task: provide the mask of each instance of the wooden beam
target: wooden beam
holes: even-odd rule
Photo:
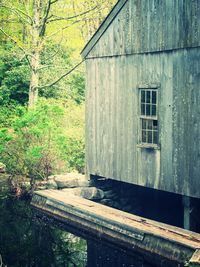
[[[161,263],[163,260],[169,264],[165,266],[174,266],[174,264],[182,264],[190,261],[200,248],[200,235],[196,233],[147,219],[124,212],[78,197],[72,196],[68,196],[66,192],[55,190],[46,190],[36,192],[34,195],[31,203],[34,207],[60,221],[88,232],[93,235],[109,241],[140,254],[149,259],[151,259],[152,263]],[[196,257],[194,259],[200,263],[200,259]]]

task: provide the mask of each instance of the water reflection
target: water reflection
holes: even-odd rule
[[[0,208],[1,212],[0,227],[1,230],[0,235],[0,249],[3,260],[5,264],[10,267],[45,267],[49,266],[54,267],[68,266],[71,267],[76,266],[81,267],[86,265],[86,241],[82,239],[64,231],[48,225],[36,223],[34,220],[34,215],[29,206],[25,201],[15,200],[8,198],[1,203]]]
[[[26,199],[22,199],[20,200],[9,196],[9,191],[5,184],[0,183],[0,211],[1,215],[0,220],[0,253],[3,259],[4,266],[13,267],[98,267],[153,267],[144,261],[144,259],[127,251],[114,246],[103,241],[91,239],[88,235],[88,233],[84,233],[79,229],[73,229],[61,224],[42,214],[37,212],[30,207],[30,202]],[[85,238],[78,237],[80,236]]]
[[[52,225],[47,224],[36,218],[35,213],[30,207],[29,201],[16,199],[9,195],[9,191],[5,181],[0,183],[0,253],[2,257],[4,265],[11,267],[61,267],[65,266],[70,267],[82,267],[86,266],[87,256],[87,245],[86,241]]]
[[[119,250],[119,248],[110,244],[104,242],[100,242],[88,241],[88,258],[87,267],[140,267],[154,267],[145,261],[143,257],[137,255],[122,249]]]

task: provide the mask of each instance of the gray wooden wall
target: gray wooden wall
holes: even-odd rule
[[[91,59],[87,61],[87,96],[86,121],[87,153],[88,173],[145,186],[193,196],[200,197],[200,180],[199,176],[200,164],[200,92],[199,88],[200,82],[200,49],[183,50],[167,53],[116,57],[108,58]],[[160,84],[159,92],[160,96],[159,111],[159,122],[161,150],[155,150],[137,148],[138,136],[138,85],[149,84]]]
[[[88,57],[93,57],[130,54],[136,53],[151,52],[175,49],[190,47],[195,47],[200,45],[200,0],[128,0],[118,14],[113,13],[114,19],[90,52]],[[92,46],[95,43],[91,42]]]
[[[129,0],[88,55],[86,60],[87,82],[86,125],[86,156],[88,173],[140,185],[200,198],[200,81],[200,30],[200,1],[166,0],[167,1],[149,0],[143,1]],[[138,86],[148,85],[150,88],[153,83],[159,85],[159,112],[160,150],[145,149],[137,147],[139,134],[138,97]]]

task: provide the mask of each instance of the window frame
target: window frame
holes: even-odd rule
[[[159,108],[160,96],[159,91],[160,85],[150,84],[148,85],[142,85],[138,86],[138,140],[137,147],[141,148],[154,149],[160,149],[160,129],[159,112]],[[145,115],[141,114],[141,103],[142,105],[141,93],[143,90],[156,91],[156,115]],[[145,120],[152,120],[150,121],[156,120],[157,122],[157,143],[146,143],[142,141],[142,119]],[[151,102],[150,102],[151,104],[153,103]]]

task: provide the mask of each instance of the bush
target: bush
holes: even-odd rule
[[[0,48],[0,59],[1,57],[0,64],[0,105],[21,104],[23,105],[27,103],[28,99],[28,92],[30,80],[30,69],[25,58],[22,59],[22,55],[20,51],[10,45]]]
[[[12,129],[1,129],[0,134],[0,151],[1,161],[7,166],[7,170],[12,176],[21,175],[30,177],[32,186],[34,184],[36,179],[46,179],[51,174],[74,170],[83,171],[84,167],[84,148],[83,135],[81,134],[83,125],[82,118],[79,117],[83,110],[74,104],[70,103],[64,105],[59,101],[41,99],[35,111],[27,111],[19,118],[17,118],[13,124]],[[78,111],[72,114],[71,110]]]
[[[11,126],[16,120],[18,118],[22,116],[23,116],[26,111],[26,107],[22,106],[23,105],[19,105],[12,103],[14,104],[9,103],[11,104],[5,105],[0,106],[0,128],[7,127],[7,128],[11,127]]]
[[[63,150],[62,158],[67,165],[67,169],[70,171],[75,170],[81,173],[84,173],[85,162],[84,157],[85,159],[85,146],[84,141],[82,138],[62,137],[58,137],[58,143],[60,146],[62,152]]]

